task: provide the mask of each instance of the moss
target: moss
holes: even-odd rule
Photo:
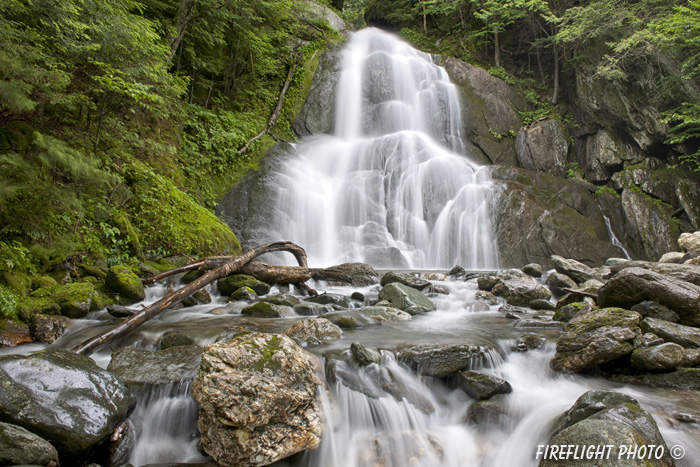
[[[63,315],[73,319],[83,318],[88,313],[94,291],[94,286],[89,283],[71,283],[61,286],[52,294],[51,299],[58,304]]]
[[[38,314],[53,315],[59,315],[61,312],[60,306],[50,297],[31,297],[23,297],[19,303],[19,316],[22,321],[29,323],[33,322],[34,316]]]
[[[32,278],[32,289],[36,291],[36,289],[57,287],[58,285],[55,279],[47,275],[41,276],[36,276]]]
[[[129,300],[138,301],[145,299],[145,291],[142,283],[138,276],[129,268],[125,266],[113,266],[108,272],[105,279],[105,283],[110,290]]]
[[[357,327],[357,323],[353,318],[344,316],[340,316],[342,317],[338,317],[334,320],[334,324],[335,324],[341,328],[352,328]]]
[[[281,362],[277,359],[274,358],[275,353],[282,349],[279,345],[279,336],[273,336],[261,350],[261,357],[255,361],[251,368],[257,371],[261,371],[266,368],[275,371],[279,371],[281,368]]]

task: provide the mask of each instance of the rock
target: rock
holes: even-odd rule
[[[477,300],[482,301],[491,306],[494,306],[499,304],[498,298],[490,292],[480,290],[475,294],[474,298]]]
[[[528,126],[522,127],[518,133],[515,140],[516,153],[521,167],[531,170],[549,173],[560,178],[565,175],[566,169],[567,156],[569,149],[569,134],[564,125],[557,119],[548,118],[534,122]]]
[[[70,322],[68,317],[62,316],[58,316],[36,315],[32,327],[32,332],[36,340],[43,343],[50,344],[54,343],[66,330]]]
[[[51,294],[51,299],[59,305],[62,315],[72,319],[78,319],[86,316],[90,310],[92,302],[92,298],[95,291],[93,284],[80,282],[81,283],[70,283],[61,286]]]
[[[512,348],[513,351],[524,352],[531,350],[535,350],[541,348],[545,342],[544,338],[534,333],[524,333],[519,336],[516,341],[515,344]]]
[[[299,8],[296,14],[301,15],[303,21],[308,23],[309,22],[322,21],[328,24],[330,28],[338,32],[345,32],[348,28],[346,22],[334,11],[326,5],[313,2],[314,1],[305,0],[303,2],[304,8]],[[335,0],[334,5],[338,11],[342,11],[342,1]]]
[[[695,285],[700,286],[700,268],[691,265],[667,263],[657,263],[642,261],[627,261],[611,267],[611,273],[616,274],[625,269],[636,267],[650,270],[667,277],[690,283]]]
[[[667,307],[653,301],[644,301],[631,307],[630,309],[639,313],[644,317],[648,317],[668,321],[675,323],[679,321],[678,315]]]
[[[450,289],[444,285],[432,284],[426,288],[422,291],[428,296],[445,295],[450,295]]]
[[[358,342],[353,342],[350,347],[352,355],[359,364],[363,366],[366,366],[372,363],[379,364],[381,361],[381,354],[375,349],[365,346]]]
[[[270,291],[270,285],[255,278],[254,277],[242,274],[233,274],[217,281],[217,288],[221,294],[230,296],[239,289],[243,287],[247,287],[254,291],[258,295],[267,295]]]
[[[107,438],[118,423],[124,419],[135,406],[136,401],[127,387],[109,372],[97,366],[92,359],[63,350],[51,348],[29,356],[12,355],[0,357],[0,417],[6,422],[21,426],[49,441],[57,450],[64,465],[82,465],[93,448]]]
[[[664,340],[658,336],[652,333],[644,333],[642,337],[642,343],[640,348],[644,348],[657,346],[663,344]]]
[[[628,308],[647,300],[654,301],[668,307],[677,313],[681,324],[692,325],[700,325],[700,287],[692,284],[662,275],[646,269],[631,267],[622,270],[611,278],[606,285],[599,290],[598,302],[601,307],[615,306]]]
[[[556,311],[552,317],[553,320],[561,322],[568,322],[576,315],[581,312],[586,312],[591,310],[590,306],[582,302],[575,303],[563,306]]]
[[[314,297],[308,298],[306,302],[310,302],[325,305],[336,305],[345,309],[350,308],[358,308],[362,306],[362,303],[340,294],[324,293]]]
[[[466,302],[464,305],[466,311],[473,312],[486,312],[491,310],[490,306],[487,302],[481,301],[476,301],[472,302]]]
[[[150,386],[165,385],[194,379],[200,362],[203,349],[195,345],[186,345],[184,346],[177,346],[157,351],[139,349],[132,347],[122,347],[113,352],[111,360],[107,369],[122,381],[134,392],[143,390]]]
[[[594,309],[584,313],[580,313],[568,322],[565,327],[565,333],[557,340],[556,353],[551,362],[551,367],[557,371],[581,372],[592,370],[598,365],[614,360],[630,353],[641,345],[641,331],[638,327],[642,317],[638,313],[618,308]]]
[[[456,265],[451,269],[449,270],[448,275],[449,276],[462,276],[466,275],[467,271],[461,266],[460,265]]]
[[[528,304],[529,308],[536,310],[540,310],[555,311],[555,305],[548,300],[541,299],[537,299],[532,301]]]
[[[660,466],[670,466],[674,465],[664,440],[652,416],[642,408],[636,400],[624,394],[611,391],[592,390],[583,394],[569,410],[560,417],[554,429],[549,445],[574,445],[580,450],[590,446],[612,445],[610,458],[610,462],[596,462],[596,465],[615,466],[619,465],[617,450],[621,447],[663,446],[663,458],[653,463]],[[581,465],[580,461],[560,461],[543,459],[539,466],[567,465],[572,466]],[[623,465],[648,466],[646,459],[631,459]]]
[[[203,304],[207,304],[211,303],[212,299],[211,295],[205,290],[204,289],[200,289],[192,294],[191,298],[194,298],[198,303]]]
[[[412,316],[408,313],[392,307],[378,306],[371,307],[364,307],[358,310],[361,313],[372,318],[379,320],[399,321],[412,320]]]
[[[347,329],[360,328],[379,325],[380,323],[376,320],[356,310],[349,310],[345,311],[335,312],[325,314],[324,317],[334,324],[343,329]]]
[[[600,130],[593,136],[586,139],[585,151],[583,155],[585,159],[581,165],[583,167],[586,180],[596,183],[605,182],[610,180],[612,174],[619,171],[625,162],[638,163],[643,159],[643,153],[637,148],[630,144],[625,143],[606,130]]]
[[[683,252],[687,252],[695,250],[700,250],[700,231],[697,231],[693,233],[683,233],[679,236],[678,241],[678,245]]]
[[[21,344],[33,342],[33,338],[29,328],[25,325],[14,321],[10,319],[0,319],[0,348],[5,347],[14,347]]]
[[[268,296],[262,299],[262,301],[276,305],[286,306],[293,307],[301,302],[297,297],[289,294],[279,294],[277,295]]]
[[[58,466],[59,462],[57,451],[49,442],[25,429],[18,426],[0,422],[0,465],[6,466],[17,465],[35,465],[39,466],[52,465]]]
[[[258,297],[254,290],[247,286],[243,286],[236,290],[230,295],[230,299],[234,301],[255,301]]]
[[[600,281],[595,279],[590,280],[586,281],[575,288],[576,291],[584,293],[597,295],[599,289],[604,286],[604,283]]]
[[[679,366],[680,367],[690,368],[695,367],[700,365],[700,349],[696,348],[692,349],[684,349],[684,356],[683,360]]]
[[[272,304],[262,301],[241,309],[241,314],[247,316],[266,318],[292,317],[297,316],[291,307]]]
[[[619,375],[609,378],[615,381],[624,382],[622,383],[640,384],[655,387],[663,387],[684,390],[700,390],[700,368],[680,368],[674,371],[666,373],[647,373],[639,375]]]
[[[379,292],[379,298],[390,302],[392,306],[413,315],[431,311],[436,309],[435,305],[422,293],[412,288],[400,283],[395,282],[387,285]]]
[[[669,263],[680,264],[684,262],[683,260],[685,255],[684,253],[676,252],[667,252],[661,256],[658,262],[661,263]]]
[[[337,326],[325,318],[307,318],[296,322],[282,332],[292,338],[308,341],[312,337],[316,339],[320,342],[331,342],[340,339],[342,335],[342,330]]]
[[[656,346],[636,349],[631,354],[630,361],[633,367],[639,370],[645,371],[658,372],[670,371],[678,367],[682,362],[685,355],[684,349],[680,345],[673,343],[666,343]]]
[[[512,392],[512,387],[506,380],[490,375],[474,371],[459,371],[457,374],[457,385],[467,394],[473,398],[481,400],[488,399],[498,394],[506,394]]]
[[[655,334],[669,342],[673,342],[687,348],[700,348],[700,329],[654,318],[647,317],[641,322],[640,326],[643,331]]]
[[[542,266],[536,263],[530,263],[522,268],[521,270],[526,274],[533,277],[537,277],[537,278],[541,277],[543,273],[543,269]]]
[[[188,284],[192,282],[200,277],[205,274],[205,271],[197,269],[195,270],[191,270],[184,274],[180,280],[181,284]]]
[[[470,406],[467,416],[468,420],[478,425],[500,425],[508,416],[507,408],[501,403],[490,400],[479,400]]]
[[[557,255],[552,255],[550,259],[558,273],[564,274],[572,278],[578,283],[582,283],[595,278],[595,270],[589,267],[584,264],[572,259],[566,259]]]
[[[397,359],[405,364],[418,374],[428,376],[448,376],[462,370],[469,370],[483,366],[488,363],[488,351],[485,347],[473,345],[461,345],[439,344],[427,345],[402,345],[397,350]]]
[[[129,268],[125,266],[112,266],[107,273],[105,279],[105,283],[110,290],[117,293],[122,297],[133,303],[134,302],[142,301],[145,297],[145,292],[143,284],[137,275]]]
[[[106,311],[112,316],[116,318],[127,318],[132,316],[140,311],[126,306],[115,304],[111,305],[107,306]]]
[[[364,263],[344,263],[339,265],[333,266],[330,269],[338,270],[343,273],[349,276],[351,285],[355,287],[363,287],[373,285],[379,283],[379,275],[372,266]]]
[[[385,274],[382,277],[380,284],[383,287],[391,283],[400,283],[420,291],[431,285],[429,281],[423,279],[413,274],[405,272],[396,272],[390,271]]]
[[[493,287],[499,283],[501,279],[496,275],[489,275],[485,276],[482,276],[477,279],[477,285],[480,291],[486,292],[490,292],[493,288]]]
[[[510,304],[517,306],[528,306],[533,300],[542,299],[548,300],[552,294],[542,285],[531,277],[517,270],[509,270],[511,273],[502,277],[500,281],[493,287],[492,292],[495,295],[504,298]],[[512,274],[516,271],[520,274]]]
[[[292,126],[295,133],[300,137],[315,134],[332,133],[335,126],[335,109],[336,89],[339,81],[340,67],[342,62],[341,55],[338,49],[332,49],[320,55],[317,71],[314,75],[308,95],[299,113],[296,117]]]
[[[182,330],[177,329],[166,332],[161,339],[160,346],[161,350],[169,349],[170,348],[180,346],[189,346],[196,345],[196,341],[192,338],[187,330]]]
[[[201,434],[201,448],[221,466],[261,466],[270,464],[307,449],[314,449],[319,445],[322,432],[321,406],[316,394],[320,383],[316,375],[314,357],[302,350],[287,336],[257,333],[248,333],[230,341],[206,346],[192,390],[192,397],[199,407],[198,427]]]
[[[568,276],[564,274],[557,272],[553,272],[548,275],[546,283],[555,297],[559,298],[567,293],[563,289],[567,288],[574,289],[577,285],[575,281]]]
[[[324,305],[315,303],[307,302],[302,302],[294,306],[294,310],[298,315],[305,316],[317,316],[334,311],[334,308],[330,305]]]
[[[638,245],[635,256],[644,259],[653,259],[658,258],[660,254],[666,253],[675,249],[676,240],[680,233],[678,225],[671,221],[674,209],[669,205],[662,204],[645,194],[625,188],[622,193],[622,205],[628,234],[633,243]]]
[[[360,302],[364,302],[365,300],[365,296],[363,293],[356,291],[352,293],[350,298],[354,300],[356,300]]]

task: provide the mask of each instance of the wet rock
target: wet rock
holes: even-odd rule
[[[470,312],[485,312],[490,311],[490,307],[489,303],[482,301],[476,301],[472,302],[466,302],[464,305],[466,310]]]
[[[498,311],[505,314],[509,314],[513,315],[518,319],[523,315],[529,314],[528,308],[523,307],[519,307],[508,304],[499,307]]]
[[[265,295],[269,293],[271,288],[270,285],[255,278],[254,277],[242,274],[233,274],[217,281],[217,288],[222,295],[230,296],[239,289],[243,287],[247,287],[254,291],[258,295]]]
[[[576,291],[584,293],[597,295],[599,289],[604,286],[604,283],[595,279],[590,280],[586,281],[575,288]]]
[[[200,277],[205,274],[205,271],[196,269],[198,270],[193,270],[189,271],[183,275],[183,277],[179,280],[184,284],[188,284],[192,282]]]
[[[208,304],[211,303],[212,299],[211,295],[205,290],[201,289],[193,293],[191,297],[195,299],[198,303],[204,304]]]
[[[490,306],[494,306],[499,304],[498,298],[490,292],[481,290],[475,293],[475,299],[485,302]]]
[[[51,299],[59,305],[62,315],[72,319],[77,319],[82,318],[87,315],[91,308],[92,300],[94,293],[94,286],[89,283],[84,283],[71,283],[60,286],[57,290],[52,293]]]
[[[542,276],[543,272],[543,269],[541,265],[536,263],[530,263],[525,266],[521,269],[524,273],[530,276],[538,278]]]
[[[255,301],[258,297],[254,290],[248,286],[244,286],[234,291],[230,296],[232,301]]]
[[[658,262],[661,263],[667,263],[682,264],[685,254],[680,252],[669,252],[662,255]]]
[[[536,316],[536,317],[521,318],[516,321],[514,325],[516,329],[559,329],[563,328],[562,323],[554,321],[550,319],[545,318]]]
[[[183,346],[189,346],[196,345],[196,341],[191,337],[189,332],[185,330],[176,330],[167,331],[163,336],[161,340],[160,346],[162,350],[168,349],[172,347]]]
[[[474,371],[459,371],[457,374],[457,385],[467,394],[473,398],[481,400],[488,399],[498,394],[506,394],[512,392],[512,387],[506,380],[490,375]]]
[[[656,346],[636,349],[631,353],[630,360],[633,367],[639,370],[645,371],[656,372],[670,371],[678,367],[682,362],[685,355],[684,349],[680,345],[673,343],[666,343]]]
[[[520,166],[526,169],[549,173],[560,178],[566,173],[566,163],[569,146],[569,134],[565,127],[559,120],[548,118],[534,122],[528,126],[522,127],[515,138],[515,147]]]
[[[297,297],[289,294],[279,294],[277,295],[268,296],[262,299],[262,301],[276,305],[286,306],[293,307],[301,302]]]
[[[642,317],[638,313],[618,308],[596,309],[577,315],[566,324],[564,333],[557,341],[557,351],[551,362],[551,367],[557,371],[581,372],[594,369],[598,365],[608,362],[630,353],[641,345],[641,332],[639,325]]]
[[[444,295],[450,295],[450,289],[444,285],[432,284],[422,290],[427,296]]]
[[[392,307],[378,306],[374,306],[372,307],[364,307],[358,310],[361,313],[380,321],[386,320],[393,321],[402,321],[411,320],[412,316],[408,313]]]
[[[145,299],[145,292],[144,287],[139,277],[129,268],[125,266],[112,266],[107,273],[105,279],[105,283],[109,289],[131,302],[137,302]]]
[[[563,306],[556,311],[552,317],[553,320],[563,322],[568,322],[575,316],[580,312],[585,312],[591,310],[590,306],[582,302],[578,302],[572,304]]]
[[[696,328],[653,318],[644,318],[640,325],[641,329],[645,332],[654,333],[666,341],[676,343],[687,348],[696,348],[700,347],[700,329]]]
[[[345,309],[350,308],[358,308],[362,306],[362,303],[340,294],[324,293],[306,300],[309,302],[325,305],[337,305]]]
[[[49,441],[58,450],[63,465],[82,465],[91,450],[108,437],[116,425],[129,414],[136,402],[126,385],[109,372],[97,366],[92,359],[66,351],[51,348],[27,357],[15,355],[0,357],[0,416],[4,421],[21,426]]]
[[[537,299],[530,302],[528,306],[534,310],[538,310],[555,311],[555,305],[548,300],[542,299]]]
[[[332,133],[335,125],[335,108],[336,90],[339,80],[340,66],[342,62],[341,55],[337,49],[333,49],[321,54],[319,61],[318,68],[314,76],[308,96],[293,123],[294,132],[300,137],[315,134]]]
[[[663,387],[684,390],[700,390],[700,368],[680,368],[674,371],[666,373],[647,373],[639,375],[617,375],[608,379],[625,383],[638,384],[656,387]]]
[[[344,358],[336,355],[326,355],[326,376],[329,384],[335,384],[339,382],[347,387],[374,399],[378,399],[387,395],[385,391],[372,381],[367,381],[359,375],[354,369],[354,365],[349,364]]]
[[[690,368],[696,367],[700,365],[700,349],[694,348],[696,349],[684,349],[684,355],[683,360],[679,366],[679,367]]]
[[[577,285],[575,281],[568,276],[564,274],[557,272],[553,272],[548,275],[546,283],[549,288],[554,296],[558,298],[566,294],[565,288],[574,289]]]
[[[583,304],[587,304],[592,307],[596,306],[596,302],[591,298],[575,291],[562,296],[557,302],[555,308],[558,310],[568,305],[575,305],[579,303]]]
[[[517,270],[509,270],[507,274],[501,275],[498,283],[493,287],[492,292],[495,295],[504,298],[510,304],[517,306],[528,306],[533,300],[542,299],[548,300],[552,294],[542,285],[531,277]]]
[[[519,336],[516,341],[514,346],[512,348],[513,351],[524,352],[541,348],[545,342],[544,338],[534,333],[524,333]]]
[[[309,302],[302,302],[294,306],[294,310],[298,315],[305,316],[318,316],[334,311],[334,308],[330,305],[325,305]]]
[[[700,250],[700,231],[692,233],[683,233],[679,236],[678,241],[678,245],[684,253],[685,252],[696,250]]]
[[[671,322],[676,323],[679,321],[678,315],[673,311],[667,307],[653,301],[644,301],[631,307],[631,310],[640,313],[643,317],[647,317]]]
[[[669,205],[658,203],[646,194],[636,192],[629,188],[625,188],[622,192],[621,199],[627,233],[633,244],[637,245],[636,257],[647,259],[656,259],[661,254],[674,250],[676,242],[680,232],[677,224],[671,222],[674,209]]]
[[[192,396],[199,408],[198,428],[202,436],[200,447],[221,466],[260,466],[267,465],[307,449],[314,449],[319,445],[322,432],[321,406],[316,396],[320,382],[316,374],[314,357],[302,350],[288,336],[257,333],[250,333],[226,342],[207,346],[192,389]]]
[[[487,349],[481,346],[471,345],[460,345],[437,344],[433,345],[405,345],[397,348],[397,359],[405,364],[418,374],[428,376],[447,376],[462,370],[469,370],[481,367],[488,364]]]
[[[508,417],[508,412],[503,403],[492,400],[479,400],[470,406],[467,416],[468,420],[478,425],[498,425]]]
[[[616,274],[625,269],[632,268],[641,268],[646,269],[670,278],[690,283],[695,285],[700,286],[700,268],[692,265],[682,264],[660,263],[641,261],[626,261],[611,267],[611,273]]]
[[[28,326],[9,319],[4,320],[0,320],[0,347],[14,347],[21,344],[33,342],[33,338]]]
[[[107,313],[116,318],[126,318],[130,317],[139,312],[140,311],[126,306],[114,304],[106,307]]]
[[[353,342],[350,347],[352,355],[355,359],[360,365],[365,366],[369,365],[373,363],[378,364],[381,362],[381,354],[375,349],[365,346],[358,342]]]
[[[552,255],[550,259],[558,273],[564,274],[573,279],[578,283],[582,283],[595,278],[596,272],[594,269],[589,267],[582,263],[572,259],[567,259],[557,255]]]
[[[62,316],[58,316],[36,315],[32,327],[32,332],[36,340],[43,343],[50,344],[54,343],[66,330],[70,322],[68,317]]]
[[[342,335],[342,330],[337,326],[325,318],[309,318],[298,321],[283,331],[284,334],[292,338],[308,341],[312,337],[316,339],[320,342],[331,342],[340,339]]]
[[[328,313],[323,316],[325,318],[342,329],[348,329],[361,328],[371,326],[375,326],[381,324],[376,320],[366,315],[357,310],[347,310],[338,312]]]
[[[379,275],[372,266],[364,263],[346,263],[333,266],[330,269],[338,270],[348,276],[350,280],[350,284],[355,287],[363,287],[373,285],[379,283]]]
[[[451,269],[449,270],[448,275],[449,276],[457,276],[457,277],[466,275],[467,271],[461,266],[460,265],[456,265]]]
[[[653,301],[668,307],[678,314],[680,323],[693,326],[700,325],[700,287],[683,281],[668,277],[646,269],[631,267],[622,270],[613,276],[604,287],[599,290],[598,302],[601,307],[619,306],[620,307],[629,308],[644,301]]]
[[[21,465],[28,465],[45,466],[49,465],[58,466],[59,462],[57,451],[49,442],[29,431],[23,428],[18,426],[0,422],[0,465],[4,466]]]
[[[132,347],[122,347],[113,352],[108,370],[123,381],[132,391],[137,392],[150,386],[170,384],[194,379],[200,362],[203,350],[200,346],[190,345],[188,346],[177,346],[157,351],[139,349]]]
[[[640,348],[644,348],[657,346],[663,344],[664,340],[658,336],[652,333],[644,333],[642,337],[642,343]]]
[[[352,293],[350,298],[354,300],[356,300],[360,302],[364,302],[365,300],[365,295],[360,292],[356,292],[358,291]]]
[[[380,283],[382,287],[392,283],[400,283],[420,291],[431,285],[430,281],[425,280],[414,274],[405,272],[398,272],[390,271],[383,275]]]
[[[413,315],[431,311],[436,309],[435,305],[422,293],[412,288],[397,282],[386,285],[379,293],[379,298],[390,302],[392,306]]]
[[[272,304],[262,301],[241,309],[241,314],[247,316],[266,318],[292,317],[297,316],[291,307]]]

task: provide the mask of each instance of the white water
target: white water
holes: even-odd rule
[[[272,199],[278,200],[266,232],[277,239],[283,238],[304,246],[313,265],[330,265],[350,261],[366,262],[378,267],[447,268],[459,264],[469,269],[497,269],[498,255],[490,218],[492,185],[488,168],[478,166],[466,156],[461,134],[461,116],[457,91],[444,70],[435,64],[430,56],[414,49],[390,35],[375,29],[367,29],[354,34],[345,50],[337,102],[335,136],[318,136],[297,146],[299,157],[286,161],[269,187]]]
[[[619,240],[615,235],[613,231],[610,223],[610,219],[606,216],[604,216],[604,219],[608,233],[610,241],[613,245],[618,247],[621,249],[627,260],[632,260],[628,252]]]

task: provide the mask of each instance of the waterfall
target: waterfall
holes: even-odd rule
[[[492,184],[488,168],[477,165],[467,157],[461,133],[461,117],[458,93],[444,69],[438,66],[429,55],[416,50],[389,34],[376,29],[366,29],[353,34],[345,50],[339,81],[334,135],[316,136],[296,146],[298,156],[284,161],[268,186],[271,199],[276,199],[276,207],[266,214],[269,224],[265,229],[269,238],[290,240],[304,247],[313,265],[329,265],[352,261],[366,262],[377,267],[427,268],[448,268],[456,264],[472,269],[494,269],[498,267],[497,247],[491,224],[491,202]]]

